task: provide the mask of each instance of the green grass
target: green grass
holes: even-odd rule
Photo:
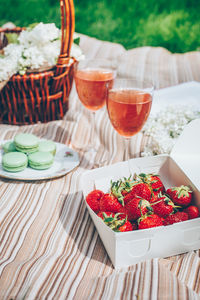
[[[135,47],[146,46],[162,46],[173,52],[184,52],[198,50],[200,47],[200,0],[111,0],[74,0],[76,12],[76,31],[104,40],[121,43],[128,49]],[[31,23],[42,21],[45,22],[55,22],[59,27],[60,23],[60,19],[59,0],[0,0],[0,25],[8,21],[12,21],[19,26],[25,26]]]

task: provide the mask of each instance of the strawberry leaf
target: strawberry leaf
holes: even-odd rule
[[[140,173],[139,176],[140,177],[146,178],[146,174],[144,173]]]
[[[150,206],[145,207],[147,208],[148,212],[153,212],[153,208]]]
[[[104,218],[104,222],[107,223],[109,223],[113,221],[114,219],[111,217],[106,217],[108,218]]]
[[[161,189],[159,188],[153,188],[153,191],[159,191]],[[151,183],[153,183],[152,181]]]
[[[121,179],[117,181],[111,181],[111,191],[112,193],[118,200],[122,205],[123,207],[124,205],[124,196],[122,195],[122,191],[130,192],[132,188],[133,184],[134,186],[134,181],[131,180],[130,177],[128,179],[124,177],[122,181]]]

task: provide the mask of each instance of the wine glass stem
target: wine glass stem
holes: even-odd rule
[[[94,151],[95,149],[95,125],[96,127],[95,120],[95,113],[96,112],[92,111],[92,115],[91,126],[90,141],[90,146]]]
[[[125,138],[124,141],[125,148],[124,155],[124,160],[127,161],[128,165],[128,170],[131,176],[132,172],[131,172],[130,157],[129,153],[130,147],[130,140],[129,138]]]
[[[130,143],[128,138],[125,138],[124,141],[124,145],[125,149],[124,154],[124,160],[127,160],[128,162],[129,158],[129,149]]]

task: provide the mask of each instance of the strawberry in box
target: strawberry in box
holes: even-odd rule
[[[100,200],[104,194],[102,191],[98,190],[94,190],[88,194],[86,198],[86,201],[90,207],[94,212],[98,213],[100,209]]]
[[[163,224],[164,222],[165,227],[167,225],[169,225],[180,222],[187,221],[188,219],[188,214],[184,212],[177,212],[175,213],[170,215],[165,218]]]
[[[98,215],[104,222],[107,226],[108,226],[113,230],[117,232],[121,232],[132,231],[133,229],[133,227],[131,223],[119,213],[117,214],[115,214],[111,212],[99,212]]]
[[[152,188],[150,189],[154,191],[155,192],[164,192],[165,188],[159,176],[160,175],[154,174],[148,174],[142,173],[138,175],[138,178],[145,183],[146,183]]]
[[[167,188],[167,193],[175,204],[178,205],[184,206],[188,206],[190,203],[192,199],[192,192],[188,186],[181,185],[180,187],[172,187],[168,189]]]
[[[152,202],[151,201],[151,206],[153,209],[154,213],[158,215],[159,216],[164,218],[173,213],[175,208],[177,208],[169,197],[166,196],[168,195],[162,195],[160,192],[156,198],[157,199]]]
[[[131,190],[124,198],[124,202],[127,203],[131,200],[137,196],[149,201],[150,200],[152,196],[152,192],[151,188],[147,183],[136,181],[133,185]]]
[[[188,215],[189,219],[194,219],[199,217],[200,216],[200,212],[198,208],[199,207],[197,207],[193,205],[189,206],[182,211],[186,212]]]
[[[141,217],[141,216],[145,214],[149,211],[152,211],[152,209],[150,205],[149,201],[146,200],[142,198],[138,197],[135,197],[127,203],[124,207],[119,210],[121,213],[125,213],[130,221],[134,221]]]
[[[162,218],[155,214],[150,214],[148,215],[148,214],[146,215],[141,217],[138,221],[138,228],[139,230],[144,229],[152,228],[154,227],[163,226],[163,218]]]

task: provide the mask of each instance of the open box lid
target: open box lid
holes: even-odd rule
[[[170,154],[170,155],[174,160],[181,168],[187,176],[194,184],[199,191],[200,189],[200,119],[196,119],[196,120],[191,121],[184,129],[182,133],[178,139]]]

